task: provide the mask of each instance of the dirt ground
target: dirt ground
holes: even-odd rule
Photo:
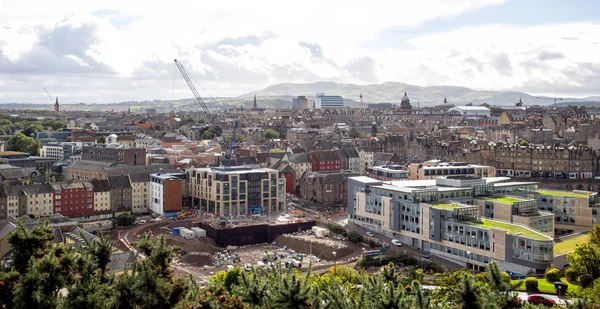
[[[216,246],[213,240],[209,237],[188,240],[172,233],[172,227],[191,227],[195,224],[193,219],[188,219],[146,224],[124,229],[117,229],[110,231],[109,235],[115,239],[115,245],[124,251],[128,249],[118,240],[119,236],[126,238],[130,243],[134,243],[145,233],[150,231],[154,237],[163,234],[167,239],[169,244],[180,247],[183,254],[172,263],[176,277],[182,277],[191,275],[202,283],[207,281],[209,276],[217,272],[225,270],[227,265],[242,266],[246,264],[256,266],[258,262],[262,261],[266,251],[278,255],[277,262],[286,260],[299,253],[303,256],[302,265],[302,270],[307,270],[311,263],[314,271],[327,271],[334,263],[352,265],[365,249],[355,244],[332,237],[321,238],[317,239],[313,234],[305,233],[293,235],[294,238],[287,238],[281,241],[281,235],[272,245],[267,243],[237,247],[233,250],[228,251],[224,248]],[[337,255],[331,255],[334,250]],[[310,245],[311,240],[313,244],[311,249]]]

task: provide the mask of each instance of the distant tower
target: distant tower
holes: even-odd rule
[[[253,109],[256,110],[257,108],[257,102],[256,93],[254,96],[253,107]]]
[[[443,103],[446,104],[448,103],[446,98],[445,96]]]
[[[372,120],[374,121],[371,124],[371,135],[372,137],[376,137],[378,132],[377,125],[377,124],[376,120]]]
[[[518,103],[516,103],[517,108],[518,107],[522,107],[523,105],[523,104],[521,96],[520,99]]]
[[[360,109],[363,109],[363,96],[361,92],[359,98],[360,96]]]
[[[401,103],[400,107],[402,110],[406,110],[410,111],[412,108],[411,104],[406,92],[405,93],[401,101]]]
[[[131,107],[129,107],[128,110],[128,114],[131,114]]]
[[[56,101],[54,105],[54,110],[55,112],[59,112],[60,110],[59,102],[58,101],[58,97],[56,97]]]

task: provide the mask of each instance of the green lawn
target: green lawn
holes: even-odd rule
[[[542,195],[553,196],[571,197],[582,198],[589,198],[589,195],[585,194],[576,193],[564,191],[538,191],[537,193]]]
[[[512,205],[513,204],[516,202],[520,202],[525,200],[523,199],[514,198],[508,197],[492,197],[487,200],[491,200],[491,201],[500,203]]]
[[[553,283],[546,281],[546,279],[538,279],[538,289],[540,293],[543,293],[556,294],[556,291]],[[564,278],[560,280],[568,285],[568,291],[573,291],[581,289],[581,288],[578,283],[574,284],[569,282]],[[526,291],[524,280],[511,280],[511,283],[517,283],[521,282],[521,284],[517,289],[517,290],[522,291]]]
[[[541,233],[535,232],[531,230],[523,228],[523,227],[497,221],[489,220],[483,220],[483,218],[481,222],[472,222],[471,225],[487,228],[488,229],[493,228],[508,231],[514,235],[519,234],[524,237],[526,237],[537,240],[551,240],[551,238]]]
[[[455,203],[431,203],[430,205],[435,208],[438,208],[448,210],[452,210],[458,208],[465,207],[465,206]]]
[[[559,242],[555,242],[554,249],[554,254],[556,255],[560,255],[569,253],[575,250],[577,244],[581,244],[588,241],[589,239],[589,235],[585,234],[587,235],[583,235],[566,240]]]

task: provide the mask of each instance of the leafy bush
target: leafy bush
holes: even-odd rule
[[[126,226],[133,225],[135,221],[135,217],[130,213],[121,213],[114,219],[114,223],[118,226]]]
[[[582,287],[582,288],[586,288],[592,285],[594,281],[593,277],[591,275],[587,274],[584,274],[579,277],[579,279],[580,283]]]
[[[363,242],[364,239],[362,235],[354,231],[350,231],[348,234],[348,240],[354,243],[359,243]]]
[[[573,282],[577,281],[579,275],[577,271],[576,270],[572,268],[567,268],[565,272],[565,275],[568,281]]]
[[[335,224],[330,224],[329,227],[329,229],[332,233],[337,234],[345,234],[346,232],[346,231],[341,225]]]
[[[550,268],[546,270],[546,272],[545,277],[547,281],[552,283],[555,282],[560,281],[561,277],[560,271],[558,269],[554,268]]]
[[[510,283],[511,277],[507,273],[503,272],[501,273],[502,279],[502,281],[506,283]]]
[[[530,292],[537,292],[538,290],[538,282],[537,278],[531,277],[527,277],[525,280],[525,286],[527,291]]]

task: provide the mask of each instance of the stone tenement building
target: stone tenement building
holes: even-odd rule
[[[543,178],[566,179],[590,179],[597,175],[598,171],[598,156],[592,149],[585,147],[577,147],[573,146],[565,147],[543,146],[522,146],[513,144],[509,146],[490,147],[479,151],[479,156],[475,155],[469,155],[468,159],[470,163],[477,163],[496,167],[498,176]]]

